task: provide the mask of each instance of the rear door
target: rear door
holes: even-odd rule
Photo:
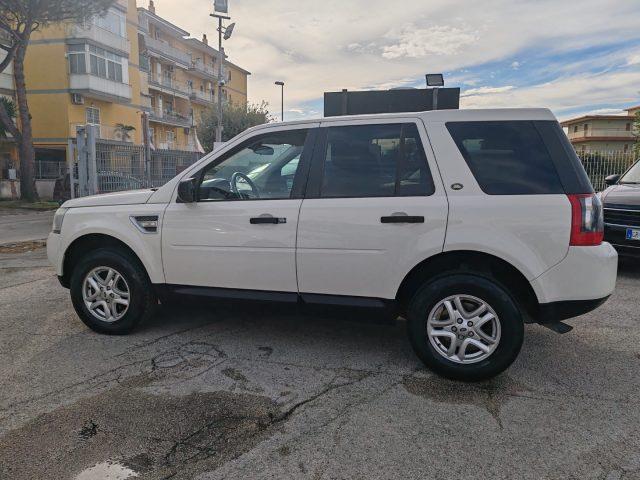
[[[422,260],[442,251],[447,223],[448,203],[435,161],[430,149],[424,125],[413,118],[370,121],[333,121],[322,123],[306,196],[302,205],[298,229],[297,260],[299,289],[303,296],[312,294],[350,296],[392,299],[405,275]]]

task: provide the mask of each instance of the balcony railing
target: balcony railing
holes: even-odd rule
[[[106,98],[118,101],[130,101],[132,97],[132,89],[130,85],[87,74],[70,74],[70,88],[73,93],[78,93],[88,95],[94,95],[102,98]]]
[[[176,93],[188,96],[190,89],[187,85],[177,81],[170,77],[167,77],[163,75],[151,74],[149,76],[149,85],[159,87],[163,90],[168,89]]]
[[[576,139],[598,137],[625,138],[633,139],[634,136],[633,132],[624,128],[591,128],[587,130],[580,129],[576,132],[571,129],[568,133],[569,139]],[[629,120],[630,124],[633,120]]]
[[[101,125],[93,125],[98,128],[98,139],[116,141],[128,143],[134,143],[136,131],[125,131],[127,130],[115,126]],[[70,138],[77,138],[77,133],[79,127],[86,128],[86,124],[76,123],[72,123],[70,127]]]
[[[130,53],[130,42],[125,38],[101,27],[91,24],[84,24],[80,25],[69,25],[67,32],[67,38],[89,39],[98,43],[128,54]]]
[[[145,42],[148,50],[166,58],[177,62],[183,65],[187,68],[192,65],[192,59],[190,55],[174,47],[163,41],[155,39],[149,36],[145,36]]]
[[[159,122],[166,123],[183,127],[192,127],[193,122],[191,116],[174,111],[166,110],[159,109],[158,107],[152,107],[150,114],[150,120]]]
[[[190,92],[190,99],[193,101],[198,101],[208,103],[214,103],[214,96],[212,92],[208,91],[203,91],[192,89]]]
[[[210,77],[217,78],[217,69],[215,69],[213,65],[204,64],[202,61],[197,61],[192,63],[190,70]]]
[[[13,76],[11,73],[3,72],[1,73],[0,74],[0,89],[9,90],[14,90],[14,83]]]

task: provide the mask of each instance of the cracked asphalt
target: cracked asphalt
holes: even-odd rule
[[[74,315],[67,291],[58,284],[41,248],[0,252],[0,478],[13,479],[305,479],[640,479],[640,262],[622,263],[616,295],[598,311],[568,322],[577,328],[563,337],[539,326],[527,326],[524,350],[513,367],[496,379],[482,384],[464,384],[443,380],[426,371],[410,350],[403,322],[384,322],[368,313],[340,310],[292,311],[288,307],[215,303],[160,309],[155,318],[128,337],[107,337],[90,332]]]

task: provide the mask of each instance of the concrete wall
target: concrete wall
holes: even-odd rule
[[[0,200],[16,200],[20,198],[20,185],[19,181],[4,180],[0,180]],[[49,201],[53,200],[55,184],[55,180],[36,180],[36,188],[41,201]]]

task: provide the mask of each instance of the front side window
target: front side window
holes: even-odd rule
[[[267,199],[290,199],[300,160],[308,133],[307,129],[260,135],[246,142],[225,156],[223,160],[215,162],[204,170],[199,189],[199,201],[229,201]]]
[[[428,166],[423,146],[415,124],[391,124],[389,125],[374,125],[335,127],[329,128],[321,193],[322,198],[376,197],[411,196],[431,195],[436,190]]]
[[[448,122],[447,128],[482,190],[491,195],[563,194],[564,190],[551,156],[540,133],[532,121],[479,121],[477,122]]]

